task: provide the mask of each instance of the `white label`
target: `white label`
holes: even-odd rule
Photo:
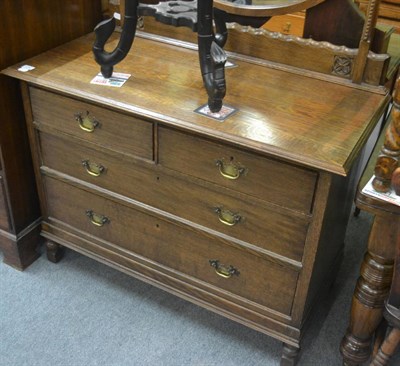
[[[220,111],[214,113],[210,111],[209,106],[206,104],[196,109],[194,112],[214,119],[222,122],[230,116],[239,111],[235,108],[230,106],[224,105],[222,107]]]
[[[21,66],[19,69],[18,67],[18,71],[25,72],[31,71],[31,70],[35,69],[35,67],[28,65],[25,65]]]
[[[92,84],[108,86],[116,87],[120,87],[130,78],[131,74],[117,73],[113,73],[111,77],[107,79],[103,77],[101,73],[99,73],[92,79],[90,83]]]
[[[379,199],[383,201],[389,202],[395,205],[400,206],[400,196],[396,195],[395,191],[392,189],[388,192],[386,193],[378,192],[373,188],[372,183],[372,182],[375,177],[376,176],[372,176],[372,177],[369,181],[365,186],[362,191],[365,194]]]

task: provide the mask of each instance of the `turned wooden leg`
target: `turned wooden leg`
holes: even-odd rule
[[[64,248],[59,244],[51,241],[47,241],[46,243],[47,255],[48,260],[54,263],[58,263],[62,258],[64,253]]]
[[[394,354],[400,343],[400,329],[393,328],[387,336],[378,351],[370,365],[371,366],[383,366],[387,365],[392,355]]]
[[[384,319],[383,318],[375,333],[374,342],[373,346],[372,357],[376,357],[375,356],[378,352],[379,349],[385,338],[387,332],[388,326],[387,321]]]
[[[374,357],[371,363],[371,366],[386,366],[399,346],[400,342],[400,220],[399,220],[396,249],[395,266],[389,297],[385,305],[384,317],[388,324],[390,325],[391,329],[384,339],[377,353]]]
[[[371,354],[371,342],[375,331],[381,322],[384,307],[384,303],[389,293],[393,269],[396,234],[397,230],[398,221],[393,219],[389,216],[383,216],[376,215],[371,231],[368,244],[368,251],[365,256],[361,268],[361,275],[358,280],[353,296],[350,323],[347,332],[342,341],[340,349],[343,357],[344,364],[350,366],[359,365],[368,360]]]
[[[281,359],[280,366],[294,366],[296,365],[300,350],[300,348],[284,343],[283,346],[282,355]]]

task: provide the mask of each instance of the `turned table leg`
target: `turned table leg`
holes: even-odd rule
[[[54,263],[58,263],[62,258],[64,253],[64,248],[59,244],[48,240],[46,243],[47,256],[48,260]]]
[[[300,350],[300,348],[299,348],[285,343],[283,344],[282,355],[280,365],[281,366],[292,366],[296,365],[298,357]]]
[[[371,366],[383,366],[387,365],[390,360],[391,356],[394,354],[400,343],[400,329],[393,328],[388,335],[379,349],[378,352],[370,365]]]
[[[400,222],[390,216],[376,215],[371,231],[368,244],[368,250],[361,266],[360,275],[353,295],[350,322],[347,332],[342,341],[340,349],[344,360],[344,364],[350,366],[359,365],[368,360],[371,354],[371,342],[375,331],[381,322],[382,318],[385,300],[389,293],[393,269],[395,246],[396,227]]]

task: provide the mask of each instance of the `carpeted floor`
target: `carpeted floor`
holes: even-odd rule
[[[24,272],[19,272],[1,263],[0,268],[0,366],[148,366],[152,365],[169,366],[257,366],[279,365],[282,343],[143,283],[117,271],[71,251],[67,250],[64,259],[57,265],[48,262],[44,254]],[[351,298],[368,235],[372,218],[363,212],[358,218],[351,217],[347,236],[345,257],[336,282],[327,298],[322,299],[316,310],[309,330],[304,340],[299,366],[337,366],[342,364],[339,345],[348,321]],[[389,365],[400,365],[400,357],[398,353]]]

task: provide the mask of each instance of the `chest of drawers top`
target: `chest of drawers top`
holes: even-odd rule
[[[226,70],[227,89],[226,104],[237,108],[238,112],[222,122],[194,113],[195,109],[204,104],[207,99],[198,65],[197,52],[191,49],[137,37],[130,53],[114,71],[131,74],[129,80],[120,88],[96,85],[90,83],[99,70],[90,51],[94,37],[90,34],[24,62],[36,68],[28,72],[20,72],[17,65],[2,71],[6,74],[61,94],[84,100],[149,121],[176,127],[192,133],[219,140],[282,160],[345,176],[388,102],[387,94],[347,85],[289,72],[247,61],[234,60],[238,67]],[[116,45],[118,35],[114,35],[110,42],[110,49]],[[146,146],[138,146],[142,155],[150,154],[150,150],[146,151]]]

